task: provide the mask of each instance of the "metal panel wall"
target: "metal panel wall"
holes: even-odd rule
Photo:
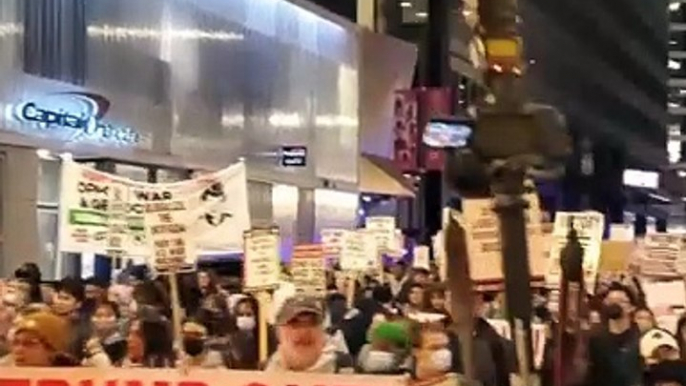
[[[107,91],[124,116],[133,111],[140,129],[153,135],[152,147],[155,152],[169,152],[200,163],[230,162],[239,156],[247,157],[252,172],[270,177],[287,172],[278,169],[276,159],[257,155],[274,151],[284,144],[308,145],[312,159],[307,168],[289,171],[295,178],[308,180],[314,185],[317,177],[356,183],[357,131],[357,44],[355,34],[285,1],[261,0],[187,0],[183,1],[89,0],[87,8],[88,32],[87,63],[87,86]],[[150,111],[170,118],[162,127],[152,123],[166,120],[150,116]]]
[[[273,180],[315,188],[325,179],[354,185],[357,181],[358,129],[358,54],[357,30],[344,27],[284,0],[54,0],[4,0],[0,5],[0,104],[12,104],[47,92],[85,90],[100,94],[112,102],[106,117],[112,122],[132,127],[145,137],[136,149],[94,143],[112,156],[150,154],[171,157],[196,166],[221,167],[241,157],[247,158],[250,174],[259,180]],[[283,170],[276,158],[264,156],[283,145],[307,145],[311,151],[307,168]],[[4,127],[50,141],[48,134],[18,130],[5,115]],[[24,20],[26,24],[26,63],[22,62]],[[88,148],[86,144],[72,145],[73,152]]]

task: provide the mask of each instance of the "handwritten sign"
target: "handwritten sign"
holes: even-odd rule
[[[187,204],[181,200],[162,200],[145,203],[145,219],[147,238],[151,244],[153,253],[151,264],[158,272],[170,271],[175,272],[192,269],[196,259],[194,247],[191,243],[191,239],[188,235],[188,227],[185,220],[187,216]]]
[[[326,271],[324,255],[322,246],[318,244],[300,245],[294,248],[290,268],[291,268],[292,282],[295,286],[298,294],[317,296],[323,296],[326,291]]]
[[[343,238],[340,263],[341,269],[345,271],[363,271],[367,269],[368,265],[368,260],[366,255],[367,251],[367,241],[363,233],[354,231],[346,231]]]
[[[502,267],[502,258],[499,220],[493,209],[493,201],[489,199],[464,199],[463,204],[463,212],[460,221],[465,228],[470,264],[470,274],[473,280],[480,281],[502,280],[504,277]],[[525,212],[526,221],[530,268],[532,276],[543,276],[546,267],[545,260],[545,243],[541,228],[541,215],[538,198],[534,193],[523,196],[529,202],[529,207]]]
[[[109,192],[108,222],[107,243],[106,253],[113,259],[119,259],[123,258],[126,252],[126,243],[129,232],[129,225],[127,216],[128,208],[128,187],[123,184],[113,182],[110,187]]]
[[[430,251],[428,246],[415,246],[414,253],[413,268],[416,268],[430,270]]]
[[[339,261],[346,230],[342,229],[322,229],[320,233],[321,239],[321,243],[323,248],[323,252],[325,257],[331,265],[335,264]]]
[[[668,278],[681,276],[677,271],[675,264],[680,258],[684,241],[683,235],[671,233],[654,233],[646,235],[644,247],[645,253],[640,262],[641,274],[643,276]]]
[[[394,217],[386,216],[371,216],[366,218],[365,229],[366,229],[374,233],[377,240],[378,248],[383,252],[389,251],[390,252],[396,251],[397,247],[396,228],[396,220]]]
[[[557,212],[553,230],[553,237],[546,275],[546,285],[551,288],[559,288],[561,277],[560,255],[567,243],[567,236],[570,230],[570,223],[576,231],[579,241],[584,250],[583,262],[585,289],[590,293],[594,292],[600,261],[602,240],[605,220],[603,214],[591,211],[583,212]]]
[[[278,228],[271,228],[269,229],[254,229],[244,232],[244,286],[247,291],[260,291],[278,287],[280,280],[280,276],[281,270],[279,249],[280,245],[280,238]]]

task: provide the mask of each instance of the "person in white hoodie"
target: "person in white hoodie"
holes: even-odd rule
[[[350,355],[339,351],[327,335],[323,326],[324,318],[324,312],[323,305],[320,300],[311,297],[298,296],[286,299],[276,317],[276,330],[279,346],[266,365],[265,371],[274,372],[285,371],[319,373],[336,373],[353,372],[354,363]]]

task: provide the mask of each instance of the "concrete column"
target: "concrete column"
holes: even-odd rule
[[[361,26],[366,27],[375,32],[376,26],[376,0],[357,0],[357,24]]]
[[[16,268],[27,262],[35,262],[42,268],[52,265],[52,261],[46,261],[48,257],[41,250],[38,232],[37,212],[38,190],[39,160],[35,149],[4,146],[0,146],[0,233],[2,237],[0,272],[0,277],[10,277]]]
[[[307,189],[299,188],[298,210],[297,208],[296,244],[302,244],[311,243],[319,236],[315,234],[315,210],[314,189]]]

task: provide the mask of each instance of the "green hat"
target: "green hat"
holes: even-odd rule
[[[383,340],[401,348],[405,349],[410,347],[410,337],[406,323],[398,322],[381,322],[371,332],[371,340]]]

